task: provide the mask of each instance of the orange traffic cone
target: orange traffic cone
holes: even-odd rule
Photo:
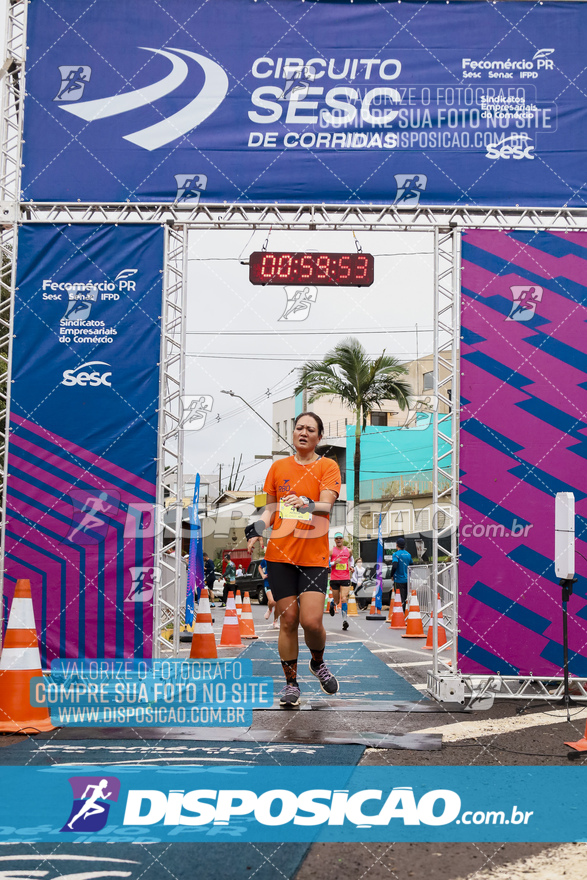
[[[438,648],[447,643],[446,633],[442,622],[443,618],[441,607],[440,595],[438,593],[437,606],[438,610],[437,614],[438,620],[438,625],[437,630],[438,636]],[[423,649],[433,650],[433,621],[431,617],[427,635],[427,641]]]
[[[240,634],[240,627],[236,607],[234,594],[231,590],[228,594],[226,609],[220,643],[220,647],[233,647],[235,646],[242,647],[242,642]]]
[[[194,626],[194,632],[191,645],[190,656],[191,659],[213,659],[218,657],[214,634],[212,626],[212,619],[209,601],[208,589],[204,586],[201,590],[196,619]]]
[[[391,615],[390,624],[391,629],[406,629],[406,624],[402,607],[400,592],[395,589],[393,605],[393,610]]]
[[[565,742],[565,745],[569,746],[579,752],[587,751],[587,722],[586,724],[585,731],[583,737],[579,740],[575,742]]]
[[[410,601],[406,632],[402,636],[402,638],[425,638],[421,616],[418,602],[416,590],[412,590],[411,598]]]
[[[326,594],[325,599],[324,609],[323,613],[328,615],[331,600],[333,599],[331,589],[329,584]]]
[[[253,617],[249,593],[245,591],[242,612],[240,623],[241,637],[247,639],[257,639],[258,637],[255,632]]]
[[[352,589],[349,593],[347,613],[348,616],[358,616],[358,612],[355,594]]]
[[[242,598],[241,594],[239,590],[235,590],[235,603],[237,614],[239,626],[239,631],[242,639],[243,633],[242,620]]]
[[[0,732],[30,732],[31,728],[37,731],[48,731],[56,729],[50,719],[50,713],[47,707],[32,707],[30,701],[30,683],[33,678],[42,677],[41,663],[29,580],[18,579],[16,585],[0,660]]]

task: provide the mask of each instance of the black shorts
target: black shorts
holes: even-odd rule
[[[332,580],[331,578],[330,583],[331,590],[332,589],[338,590],[341,587],[351,587],[351,580]]]
[[[282,599],[301,595],[306,592],[315,592],[326,594],[328,582],[328,568],[316,567],[304,567],[289,563],[273,562],[267,560],[268,577],[271,587],[273,598],[276,602]]]

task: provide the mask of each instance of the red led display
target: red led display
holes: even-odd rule
[[[249,278],[251,283],[257,285],[287,285],[306,284],[318,286],[371,286],[374,280],[374,259],[371,254],[357,253],[343,253],[271,252],[263,251],[251,253],[249,260]]]

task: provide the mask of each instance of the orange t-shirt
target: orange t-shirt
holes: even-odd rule
[[[339,494],[341,480],[339,468],[334,460],[322,457],[307,465],[298,464],[294,456],[273,462],[265,481],[264,492],[277,498],[275,518],[265,557],[269,561],[295,564],[306,567],[328,567],[329,551],[329,518],[327,514],[313,514],[306,521],[280,516],[280,499],[291,494],[306,497],[318,503],[321,490],[327,489]]]

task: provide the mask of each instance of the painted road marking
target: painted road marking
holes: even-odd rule
[[[432,666],[432,658],[428,659],[430,660],[389,663],[385,664],[389,667],[394,668],[414,667],[421,666]]]
[[[565,708],[501,719],[485,719],[466,721],[460,721],[453,724],[443,725],[427,728],[417,731],[421,733],[441,733],[443,737],[443,742],[455,742],[465,739],[500,735],[506,733],[527,729],[532,727],[552,725],[558,722],[566,721],[566,710]],[[573,721],[587,718],[587,708],[584,707],[573,716]],[[575,735],[574,731],[567,735],[570,742]],[[578,732],[577,739],[583,734]],[[418,685],[412,685],[419,689]]]

